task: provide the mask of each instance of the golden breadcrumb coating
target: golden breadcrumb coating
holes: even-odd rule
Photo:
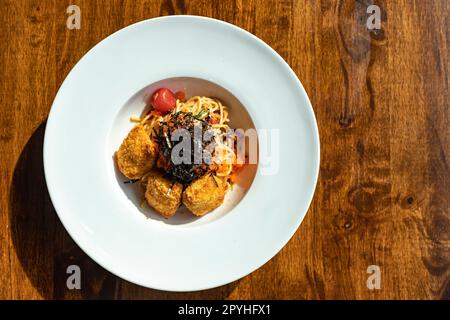
[[[182,199],[183,204],[196,216],[202,216],[218,207],[223,203],[226,192],[227,192],[228,186],[225,179],[214,176],[210,174],[207,174],[202,177],[192,182],[183,192]]]
[[[168,218],[174,215],[180,205],[181,201],[181,195],[183,187],[180,183],[176,182],[172,182],[165,178],[160,173],[156,172],[152,172],[149,176],[147,182],[147,186],[145,196],[148,204],[164,217]]]
[[[155,163],[158,152],[158,146],[156,142],[152,141],[149,135],[142,126],[138,125],[131,130],[126,138],[125,138],[116,154],[118,167],[121,172],[129,179],[139,179],[146,173],[151,170]]]

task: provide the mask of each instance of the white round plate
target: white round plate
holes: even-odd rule
[[[118,31],[99,43],[80,60],[66,78],[55,99],[47,122],[44,145],[44,165],[47,184],[53,204],[63,224],[76,243],[93,259],[106,269],[124,279],[146,287],[171,291],[193,291],[224,285],[251,273],[269,260],[288,242],[299,226],[312,200],[319,169],[319,136],[313,111],[307,95],[295,74],[278,54],[260,39],[233,25],[209,18],[190,16],[169,16],[140,22]],[[123,184],[123,177],[115,169],[113,156],[132,124],[127,120],[145,107],[143,99],[149,89],[165,82],[171,88],[187,86],[187,94],[202,93],[202,80],[213,85],[204,87],[205,95],[214,92],[230,104],[230,117],[243,126],[254,127],[258,130],[259,164],[248,171],[249,182],[228,195],[223,208],[198,219],[191,218],[188,213],[179,213],[183,218],[165,220],[160,218],[149,209],[140,209],[136,199]]]

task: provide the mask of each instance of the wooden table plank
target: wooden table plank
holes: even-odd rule
[[[318,1],[294,0],[271,1],[245,0],[210,1],[202,0],[74,1],[82,10],[81,30],[68,30],[65,25],[70,1],[2,1],[0,12],[0,152],[0,299],[188,298],[223,299],[379,299],[450,299],[450,191],[449,150],[450,142],[448,78],[449,5],[447,0],[419,1],[322,0]],[[192,14],[210,16],[233,23],[255,34],[277,50],[298,75],[309,95],[315,111],[321,136],[321,172],[314,200],[301,227],[285,248],[273,259],[261,268],[243,279],[216,289],[190,293],[171,293],[143,288],[115,277],[86,256],[73,242],[57,218],[46,189],[42,165],[42,144],[46,118],[57,90],[72,67],[88,50],[105,37],[125,26],[144,19],[170,14]],[[66,285],[66,266],[78,264],[82,271],[82,290],[67,290]],[[367,6],[374,3],[381,7],[382,31],[367,31]],[[381,290],[367,290],[368,265],[381,266]]]

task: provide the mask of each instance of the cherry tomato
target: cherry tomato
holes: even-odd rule
[[[210,118],[209,121],[209,123],[213,124],[217,124],[218,122],[219,121],[215,118]]]
[[[186,98],[185,93],[184,91],[177,91],[175,94],[176,99],[180,100],[181,102],[185,101]]]
[[[166,88],[161,88],[157,90],[153,93],[153,94],[150,101],[154,109],[163,113],[165,113],[171,110],[175,107],[176,103],[176,99],[174,94],[173,93],[173,92]]]

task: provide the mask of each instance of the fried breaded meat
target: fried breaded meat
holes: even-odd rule
[[[227,184],[224,179],[214,176],[211,174],[207,174],[202,177],[192,182],[183,192],[182,199],[183,204],[196,216],[202,216],[218,207],[223,203],[226,191],[227,191]]]
[[[139,179],[146,173],[151,170],[155,163],[158,152],[158,146],[156,142],[152,141],[149,135],[140,124],[132,129],[121,145],[116,154],[118,167],[121,172],[129,179]]]
[[[157,172],[152,172],[149,176],[147,182],[147,186],[145,196],[147,203],[159,213],[167,218],[173,216],[176,212],[181,202],[181,195],[183,187],[180,183],[171,181],[163,177],[161,173]]]

